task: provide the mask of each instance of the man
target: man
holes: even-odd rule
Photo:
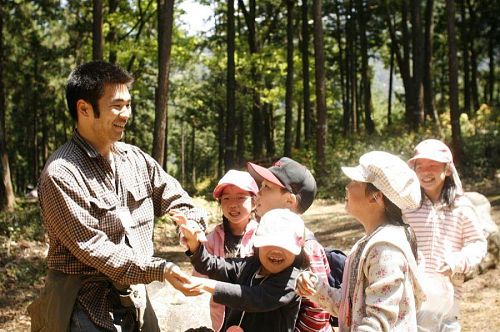
[[[133,78],[129,73],[110,63],[95,61],[77,67],[69,77],[66,89],[67,105],[76,125],[72,139],[57,150],[47,162],[39,180],[39,193],[43,222],[50,240],[47,264],[49,269],[45,287],[40,297],[29,308],[32,319],[32,330],[55,331],[79,330],[90,331],[159,331],[158,323],[146,293],[144,284],[166,280],[186,295],[195,295],[199,293],[189,281],[188,277],[175,264],[153,256],[153,238],[154,218],[176,210],[185,214],[190,222],[198,224],[201,229],[205,229],[206,212],[194,208],[191,199],[176,180],[164,172],[157,162],[138,148],[118,141],[122,138],[131,112],[131,97],[129,91]]]
[[[265,168],[252,163],[247,163],[247,170],[261,187],[256,199],[256,213],[260,216],[273,209],[286,208],[300,215],[306,212],[313,202],[317,191],[316,181],[310,171],[303,165],[287,157],[283,157],[270,168]],[[295,330],[300,331],[333,331],[329,322],[330,315],[316,304],[303,297]],[[326,282],[330,273],[330,269],[324,249],[315,238],[313,233],[306,229],[304,248],[310,263],[310,269]]]

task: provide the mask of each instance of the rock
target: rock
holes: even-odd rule
[[[212,331],[209,309],[210,294],[205,294],[195,297],[186,297],[180,292],[174,289],[169,283],[153,282],[147,286],[148,291],[152,305],[157,315],[160,327],[162,332],[208,331]]]

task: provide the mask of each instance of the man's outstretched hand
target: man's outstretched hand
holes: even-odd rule
[[[176,265],[172,265],[165,270],[164,277],[173,287],[180,291],[186,296],[198,296],[203,292],[201,288],[203,286],[198,282],[194,281]]]

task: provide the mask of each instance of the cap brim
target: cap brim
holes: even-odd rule
[[[257,248],[268,246],[273,246],[281,248],[288,251],[294,255],[299,255],[302,247],[293,245],[293,240],[284,238],[282,237],[278,239],[275,237],[259,236],[255,236],[253,245]]]
[[[427,159],[432,160],[437,162],[446,163],[451,162],[446,158],[442,157],[441,153],[433,153],[423,152],[425,153],[420,153],[409,159],[407,163],[412,167],[414,166],[416,160],[419,159]]]
[[[268,169],[250,162],[248,162],[247,165],[247,169],[250,174],[256,181],[259,185],[263,180],[266,180],[281,187],[286,189],[286,188],[276,176]]]
[[[346,176],[353,180],[361,182],[367,182],[367,180],[363,172],[362,167],[358,165],[359,166],[353,167],[341,167],[341,169]]]

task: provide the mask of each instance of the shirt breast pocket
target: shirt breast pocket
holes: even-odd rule
[[[119,234],[124,234],[124,228],[117,209],[119,205],[118,198],[111,193],[106,193],[97,197],[90,197],[89,200],[92,207],[93,215],[97,220],[97,228],[107,234],[110,239],[114,240],[118,240],[121,236],[115,236]]]
[[[143,224],[153,220],[154,218],[154,211],[152,197],[152,188],[149,182],[146,181],[137,183],[127,188],[127,205],[132,215],[135,222],[135,226]]]

